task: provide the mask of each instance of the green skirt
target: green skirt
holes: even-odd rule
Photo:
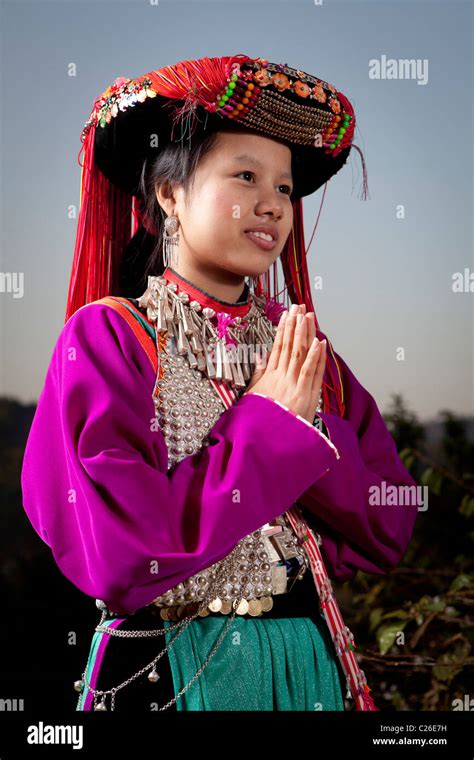
[[[344,711],[344,684],[337,658],[323,614],[318,611],[314,617],[270,618],[253,618],[236,615],[221,643],[200,676],[176,702],[177,709],[183,711],[228,711],[232,710],[269,711]],[[192,678],[211,652],[228,620],[226,615],[210,615],[193,621],[179,637],[168,651],[175,693],[179,692]],[[176,636],[176,632],[164,634],[167,645]],[[174,623],[164,620],[164,627],[168,628]]]

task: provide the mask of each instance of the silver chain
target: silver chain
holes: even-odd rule
[[[94,695],[94,707],[99,696],[104,704],[106,695],[111,694],[111,710],[114,710],[116,693],[148,671],[155,667],[157,663],[166,652],[171,649],[175,641],[198,616],[200,611],[206,607],[217,595],[218,586],[223,579],[233,572],[237,561],[237,554],[241,549],[241,544],[249,538],[245,536],[221,562],[217,574],[206,595],[195,614],[187,617],[170,627],[140,631],[126,631],[109,628],[103,625],[108,613],[103,609],[101,619],[95,630],[113,636],[125,638],[137,638],[164,635],[168,632],[181,628],[179,632],[159,654],[149,663],[132,676],[127,679],[117,686],[107,690],[97,690],[92,688],[86,677],[87,665],[82,676],[82,681],[85,688]],[[228,619],[216,643],[206,659],[192,678],[175,697],[158,710],[165,710],[177,701],[191,686],[201,674],[210,661],[220,645],[237,613],[236,612],[240,600],[234,600],[234,612]],[[252,535],[253,546],[257,552],[260,538],[260,531],[255,531]],[[82,693],[79,698],[78,707],[82,697]]]

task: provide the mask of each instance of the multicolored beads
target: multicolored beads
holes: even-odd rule
[[[142,103],[147,97],[152,98],[156,97],[157,93],[151,88],[152,81],[146,77],[140,80],[134,80],[123,77],[115,78],[114,83],[103,92],[96,100],[92,111],[89,118],[84,127],[81,136],[81,140],[84,141],[86,134],[92,125],[104,128],[114,118],[118,115],[119,111],[123,111],[129,107],[134,106],[137,102]]]
[[[248,120],[247,116],[258,103],[258,107],[263,106],[258,96],[263,89],[273,89],[280,93],[291,92],[303,100],[315,101],[327,107],[312,109],[304,121],[311,121],[314,127],[311,140],[305,138],[301,141],[326,148],[327,152],[336,150],[344,139],[345,134],[353,117],[347,113],[340,114],[343,109],[335,87],[300,70],[292,69],[286,65],[272,64],[265,59],[254,59],[250,65],[246,63],[234,67],[226,88],[218,97],[216,109],[219,114],[235,120],[240,120],[250,127],[259,125],[259,120]],[[281,108],[275,100],[275,114],[281,119]],[[265,110],[265,119],[267,122],[270,110],[267,103]],[[288,100],[288,109],[296,107]],[[334,118],[327,124],[332,111]],[[293,118],[301,115],[295,112]],[[297,128],[296,119],[293,127]]]
[[[323,140],[324,138],[323,146],[333,149],[339,146],[340,143],[343,139],[352,118],[349,114],[345,114],[342,120],[341,116],[337,115],[330,127],[324,135]]]
[[[219,111],[224,115],[233,118],[242,116],[250,110],[253,106],[260,90],[255,84],[239,81],[238,74],[234,72],[231,77],[227,88],[223,94],[218,99]]]

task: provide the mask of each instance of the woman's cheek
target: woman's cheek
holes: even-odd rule
[[[244,217],[246,213],[245,206],[245,196],[238,187],[227,188],[219,187],[214,194],[214,204],[216,211],[222,219],[227,221],[238,220]]]
[[[234,199],[221,193],[217,193],[213,199],[213,215],[222,222],[228,224],[234,217],[235,204]]]

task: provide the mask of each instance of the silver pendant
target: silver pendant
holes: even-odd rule
[[[159,680],[160,676],[156,670],[154,668],[148,675],[148,680],[153,683],[155,683]]]

